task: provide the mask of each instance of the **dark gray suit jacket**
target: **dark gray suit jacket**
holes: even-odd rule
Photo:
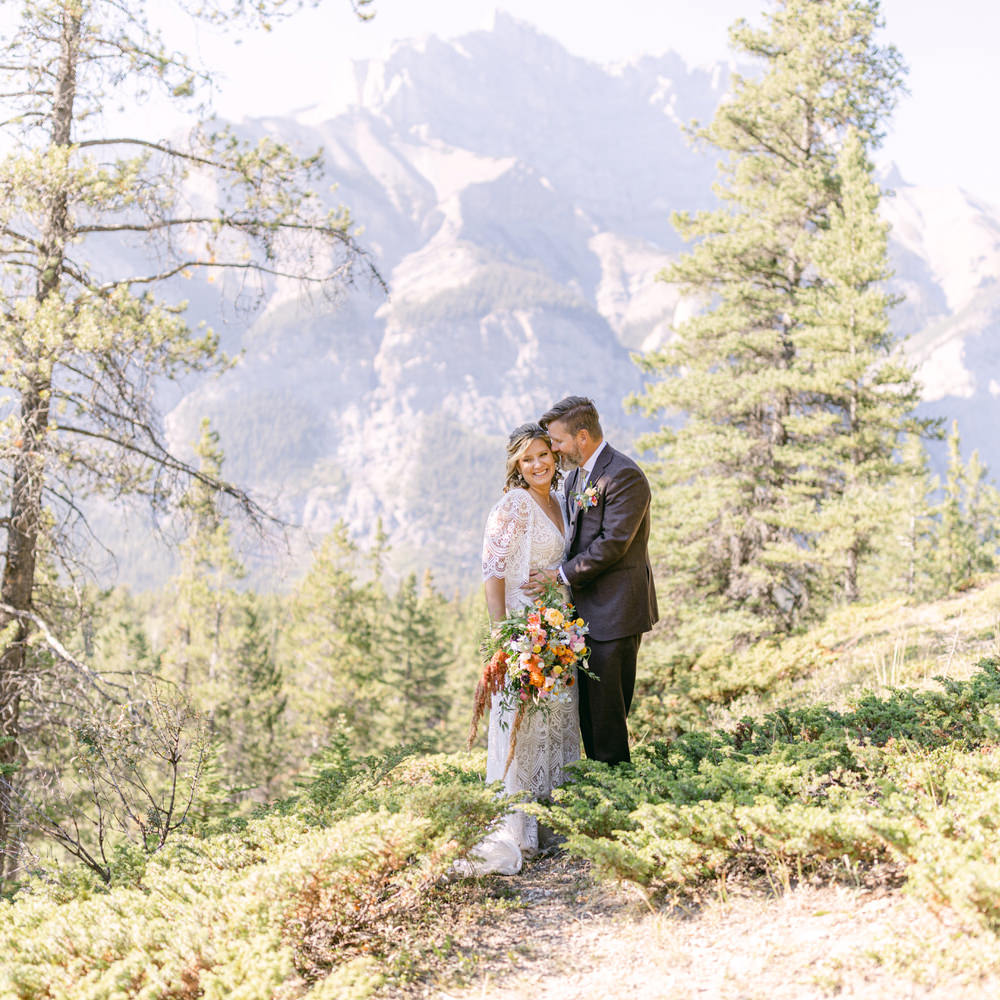
[[[598,457],[587,486],[596,488],[597,506],[577,509],[573,494],[578,490],[579,470],[573,470],[567,478],[565,490],[568,515],[573,526],[568,556],[561,568],[571,587],[573,601],[579,613],[587,621],[593,639],[604,641],[644,633],[659,619],[653,579],[647,550],[650,527],[650,488],[645,475],[632,459],[607,445]]]

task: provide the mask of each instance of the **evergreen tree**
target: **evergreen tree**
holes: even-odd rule
[[[966,519],[963,504],[965,488],[965,470],[962,463],[960,438],[957,421],[953,421],[947,443],[949,459],[943,498],[939,506],[939,526],[937,556],[938,576],[942,592],[949,593],[963,576],[964,569],[972,559],[975,545],[970,525]]]
[[[33,682],[28,639],[44,609],[36,585],[44,551],[57,561],[68,552],[54,527],[81,518],[80,503],[91,494],[142,496],[168,510],[196,471],[169,451],[163,439],[155,390],[162,380],[218,365],[217,340],[210,332],[189,329],[175,283],[180,277],[239,275],[239,300],[251,306],[280,274],[335,291],[360,259],[348,213],[325,205],[314,192],[319,156],[300,157],[269,135],[249,143],[215,121],[202,120],[183,135],[163,136],[161,116],[147,115],[126,132],[101,112],[108,106],[160,95],[199,119],[213,79],[179,52],[170,50],[147,22],[145,0],[26,0],[6,5],[0,62],[0,114],[7,142],[0,163],[0,380],[6,411],[0,426],[0,536],[0,769],[20,758],[22,701]],[[177,4],[189,15],[225,21],[238,32],[296,7],[280,0]],[[0,799],[0,886],[11,876],[8,812],[5,797]],[[229,483],[211,484],[237,497],[251,517],[260,513],[249,496]]]
[[[289,681],[290,707],[296,742],[304,752],[316,752],[329,741],[329,728],[338,721],[350,728],[359,750],[368,750],[379,742],[378,720],[383,692],[381,669],[385,656],[385,595],[379,579],[358,582],[359,554],[342,522],[324,539],[307,572],[288,602],[289,625],[280,658]]]
[[[218,436],[207,419],[202,419],[200,439],[196,447],[200,472],[207,478],[195,480],[180,502],[189,524],[189,534],[180,546],[181,567],[172,584],[171,619],[175,632],[167,653],[167,660],[179,682],[186,686],[200,685],[204,702],[213,707],[225,697],[229,678],[223,676],[224,640],[236,606],[234,585],[246,575],[233,550],[230,521],[220,511],[218,497],[209,484],[220,476],[223,458]]]
[[[437,745],[446,722],[450,701],[446,687],[447,674],[452,662],[450,649],[435,618],[440,599],[429,586],[421,596],[418,592],[416,575],[411,573],[402,583],[392,603],[385,665],[383,679],[386,685],[384,734],[391,743],[426,742]]]
[[[926,449],[919,435],[907,434],[901,446],[901,458],[898,472],[888,490],[888,510],[883,531],[875,541],[875,554],[866,569],[868,593],[878,596],[902,593],[911,599],[924,599],[936,593],[935,568],[938,525],[934,499],[940,488],[940,481],[931,474]]]
[[[207,484],[221,476],[223,457],[217,434],[204,419],[201,438],[196,449],[203,479],[195,480],[181,502],[190,524],[189,535],[181,545],[181,570],[171,585],[170,617],[173,633],[163,654],[164,667],[186,689],[195,708],[205,717],[216,742],[219,773],[234,794],[253,790],[258,799],[272,792],[277,776],[286,769],[288,752],[284,715],[286,703],[283,678],[261,620],[260,610],[253,595],[240,593],[236,587],[246,574],[233,549],[230,520],[221,512],[218,494]]]
[[[814,249],[815,276],[803,298],[802,324],[795,337],[796,365],[804,374],[788,420],[788,442],[776,451],[792,471],[787,493],[794,498],[780,523],[793,532],[787,557],[791,563],[796,555],[823,571],[819,580],[849,602],[859,599],[859,565],[889,523],[891,503],[889,484],[907,472],[901,465],[900,447],[903,432],[932,433],[933,421],[918,421],[909,415],[920,400],[913,367],[897,354],[887,315],[892,301],[885,289],[888,270],[888,225],[877,216],[880,192],[872,177],[872,168],[856,130],[850,127],[838,157],[839,201],[830,207],[827,229],[818,233]]]
[[[447,669],[443,691],[448,701],[447,720],[442,740],[444,749],[457,749],[466,746],[473,696],[483,668],[483,641],[490,625],[482,588],[478,587],[464,594],[457,592],[449,599],[435,590],[429,571],[425,576],[420,596],[429,606],[439,633],[445,641]]]
[[[968,465],[964,465],[961,454],[961,441],[957,421],[954,421],[948,439],[949,462],[943,497],[936,511],[939,523],[934,563],[936,580],[939,592],[948,593],[977,573],[995,569],[1000,528],[996,519],[1000,516],[1000,493],[986,481],[987,471],[979,459],[978,452],[973,452]]]
[[[216,717],[217,728],[224,736],[221,757],[230,779],[254,790],[253,798],[266,802],[280,791],[280,778],[290,769],[285,713],[288,700],[282,671],[278,664],[257,597],[252,593],[240,595],[229,676],[232,683],[231,691],[218,707]]]
[[[847,591],[852,550],[860,555],[874,514],[862,516],[860,534],[830,538],[823,553],[816,549],[816,527],[805,515],[833,499],[829,521],[842,524],[852,516],[851,499],[866,503],[870,492],[847,488],[849,483],[875,484],[885,467],[900,410],[886,404],[897,382],[910,392],[905,372],[886,364],[885,299],[876,288],[884,273],[884,232],[879,229],[866,157],[895,101],[902,71],[896,50],[876,45],[879,5],[873,0],[779,0],[759,30],[739,21],[730,34],[735,49],[764,64],[760,78],[734,77],[732,94],[699,136],[725,153],[718,187],[722,208],[695,214],[676,213],[674,225],[693,246],[664,276],[702,299],[706,310],[681,324],[668,347],[643,359],[644,368],[661,375],[639,401],[648,412],[664,411],[681,422],[646,439],[665,459],[656,474],[660,526],[655,543],[669,606],[679,609],[675,629],[689,644],[791,629],[811,611],[811,601],[829,590],[827,563],[842,560],[841,586]],[[869,238],[874,244],[856,270],[840,256],[851,246]],[[854,314],[837,303],[838,290],[849,290]],[[837,467],[845,458],[855,471]]]
[[[84,595],[85,611],[82,623],[82,654],[84,661],[98,665],[102,676],[120,681],[141,674],[157,675],[160,669],[160,656],[155,650],[149,631],[147,618],[152,600],[150,594],[139,597],[120,587],[93,594],[89,592]]]
[[[979,458],[978,450],[974,450],[965,471],[967,517],[974,542],[974,549],[965,567],[967,577],[977,573],[992,572],[997,568],[998,545],[1000,541],[1000,492],[988,479],[989,471]]]

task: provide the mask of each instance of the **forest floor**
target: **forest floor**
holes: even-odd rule
[[[597,998],[640,1000],[792,1000],[833,997],[861,1000],[979,1000],[1000,995],[1000,960],[994,936],[963,927],[951,911],[935,911],[921,900],[895,888],[838,884],[789,887],[746,886],[681,904],[651,906],[637,889],[592,880],[588,864],[561,852],[528,864],[519,876],[470,880],[442,888],[434,917],[400,936],[423,955],[402,979],[389,984],[377,995],[395,1000],[579,1000]]]
[[[827,884],[774,885],[758,882],[706,888],[698,898],[650,903],[637,887],[595,879],[587,862],[561,852],[529,862],[519,876],[463,880],[435,889],[428,907],[371,945],[389,976],[377,1000],[757,1000],[808,1000],[831,997],[849,1000],[981,1000],[1000,996],[1000,949],[995,935],[963,923],[957,914],[901,889],[891,873],[870,873],[857,885],[847,879]],[[985,578],[965,593],[915,607],[898,600],[843,614],[816,632],[817,639],[838,654],[824,670],[783,685],[769,704],[749,699],[720,713],[715,725],[769,710],[774,703],[846,705],[860,690],[888,691],[899,686],[932,687],[936,676],[968,677],[981,656],[1000,656],[1000,576]]]

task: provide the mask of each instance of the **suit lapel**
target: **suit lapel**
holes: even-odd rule
[[[576,498],[571,497],[571,516],[572,516],[570,537],[571,539],[571,545],[575,543],[579,530],[582,511],[577,503]],[[574,493],[578,493],[582,478],[582,469],[578,467],[574,470],[573,477],[573,484],[572,489]]]
[[[571,510],[573,520],[571,524],[571,544],[575,544],[579,529],[583,511],[577,508],[571,497],[571,491],[578,491],[578,484],[581,478],[579,468],[574,470],[572,487],[567,489],[567,494],[572,505]],[[599,456],[591,472],[587,482],[588,488],[596,485],[612,458],[612,450],[610,445],[606,445]]]
[[[597,460],[591,474],[588,485],[595,485],[611,461],[613,456],[613,451],[610,445],[606,445]]]

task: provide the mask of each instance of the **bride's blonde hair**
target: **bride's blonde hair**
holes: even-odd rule
[[[545,429],[538,423],[526,423],[516,428],[510,434],[507,445],[506,476],[503,490],[504,494],[514,487],[524,488],[528,485],[521,474],[519,465],[521,458],[534,441],[541,439],[552,452],[551,440]],[[551,485],[551,489],[556,489],[562,477],[557,456],[553,453],[555,464],[555,471]]]

